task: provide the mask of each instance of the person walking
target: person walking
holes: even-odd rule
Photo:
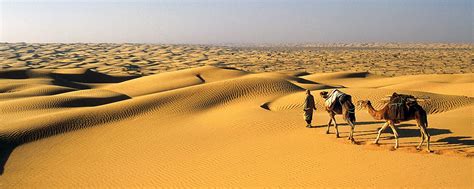
[[[304,110],[303,108],[305,120],[307,124],[306,128],[310,128],[312,127],[311,125],[313,113],[313,110],[316,110],[316,106],[315,103],[314,98],[311,94],[310,90],[306,90],[306,98],[304,104]]]

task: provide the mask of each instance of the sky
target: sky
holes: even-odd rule
[[[430,42],[473,43],[473,3],[469,0],[153,0],[0,0],[0,42],[57,42],[72,43],[76,42],[135,43],[211,44],[271,44],[294,43],[340,43],[391,42]]]

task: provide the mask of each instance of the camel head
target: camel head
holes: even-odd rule
[[[357,102],[357,106],[360,108],[367,108],[367,106],[371,105],[371,102],[368,100],[360,100]]]
[[[321,93],[320,91],[320,96],[325,99],[328,97],[328,92],[326,91],[322,91]]]

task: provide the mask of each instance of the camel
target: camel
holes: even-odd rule
[[[427,130],[428,125],[426,112],[421,106],[416,103],[416,100],[411,100],[410,104],[408,109],[404,111],[404,119],[399,119],[393,118],[394,116],[389,112],[389,108],[390,102],[386,104],[383,108],[379,110],[375,110],[370,101],[368,100],[362,100],[358,102],[358,106],[367,109],[369,114],[376,120],[384,120],[386,121],[382,127],[378,130],[378,134],[374,142],[377,145],[381,134],[389,125],[392,130],[396,141],[394,148],[397,149],[399,145],[398,140],[398,134],[395,127],[395,123],[398,123],[403,121],[416,120],[417,125],[420,129],[421,141],[417,147],[419,151],[425,140],[427,140],[427,152],[433,152],[430,148],[430,136]]]
[[[355,128],[354,124],[356,120],[355,113],[355,107],[353,103],[352,104],[352,99],[350,95],[343,95],[336,101],[333,107],[325,107],[325,108],[328,113],[330,118],[328,124],[326,134],[329,134],[330,127],[332,123],[332,121],[334,121],[334,125],[336,132],[336,136],[337,138],[341,137],[339,135],[338,126],[336,122],[335,115],[343,115],[344,121],[345,119],[350,127],[351,125],[351,131],[348,140],[351,140],[352,143],[356,143],[353,137],[353,133]],[[323,91],[321,93],[320,91],[320,96],[325,100],[329,98],[328,93],[329,92]]]

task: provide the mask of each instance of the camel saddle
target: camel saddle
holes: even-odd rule
[[[416,97],[410,95],[393,93],[388,103],[388,111],[386,111],[386,113],[385,117],[395,121],[397,123],[408,119],[408,115],[410,110],[412,106],[417,105]]]
[[[337,106],[341,106],[342,102],[340,102],[342,98],[343,97],[348,95],[336,89],[334,90],[332,90],[328,95],[328,96],[325,101],[325,105],[327,110],[332,110]]]

